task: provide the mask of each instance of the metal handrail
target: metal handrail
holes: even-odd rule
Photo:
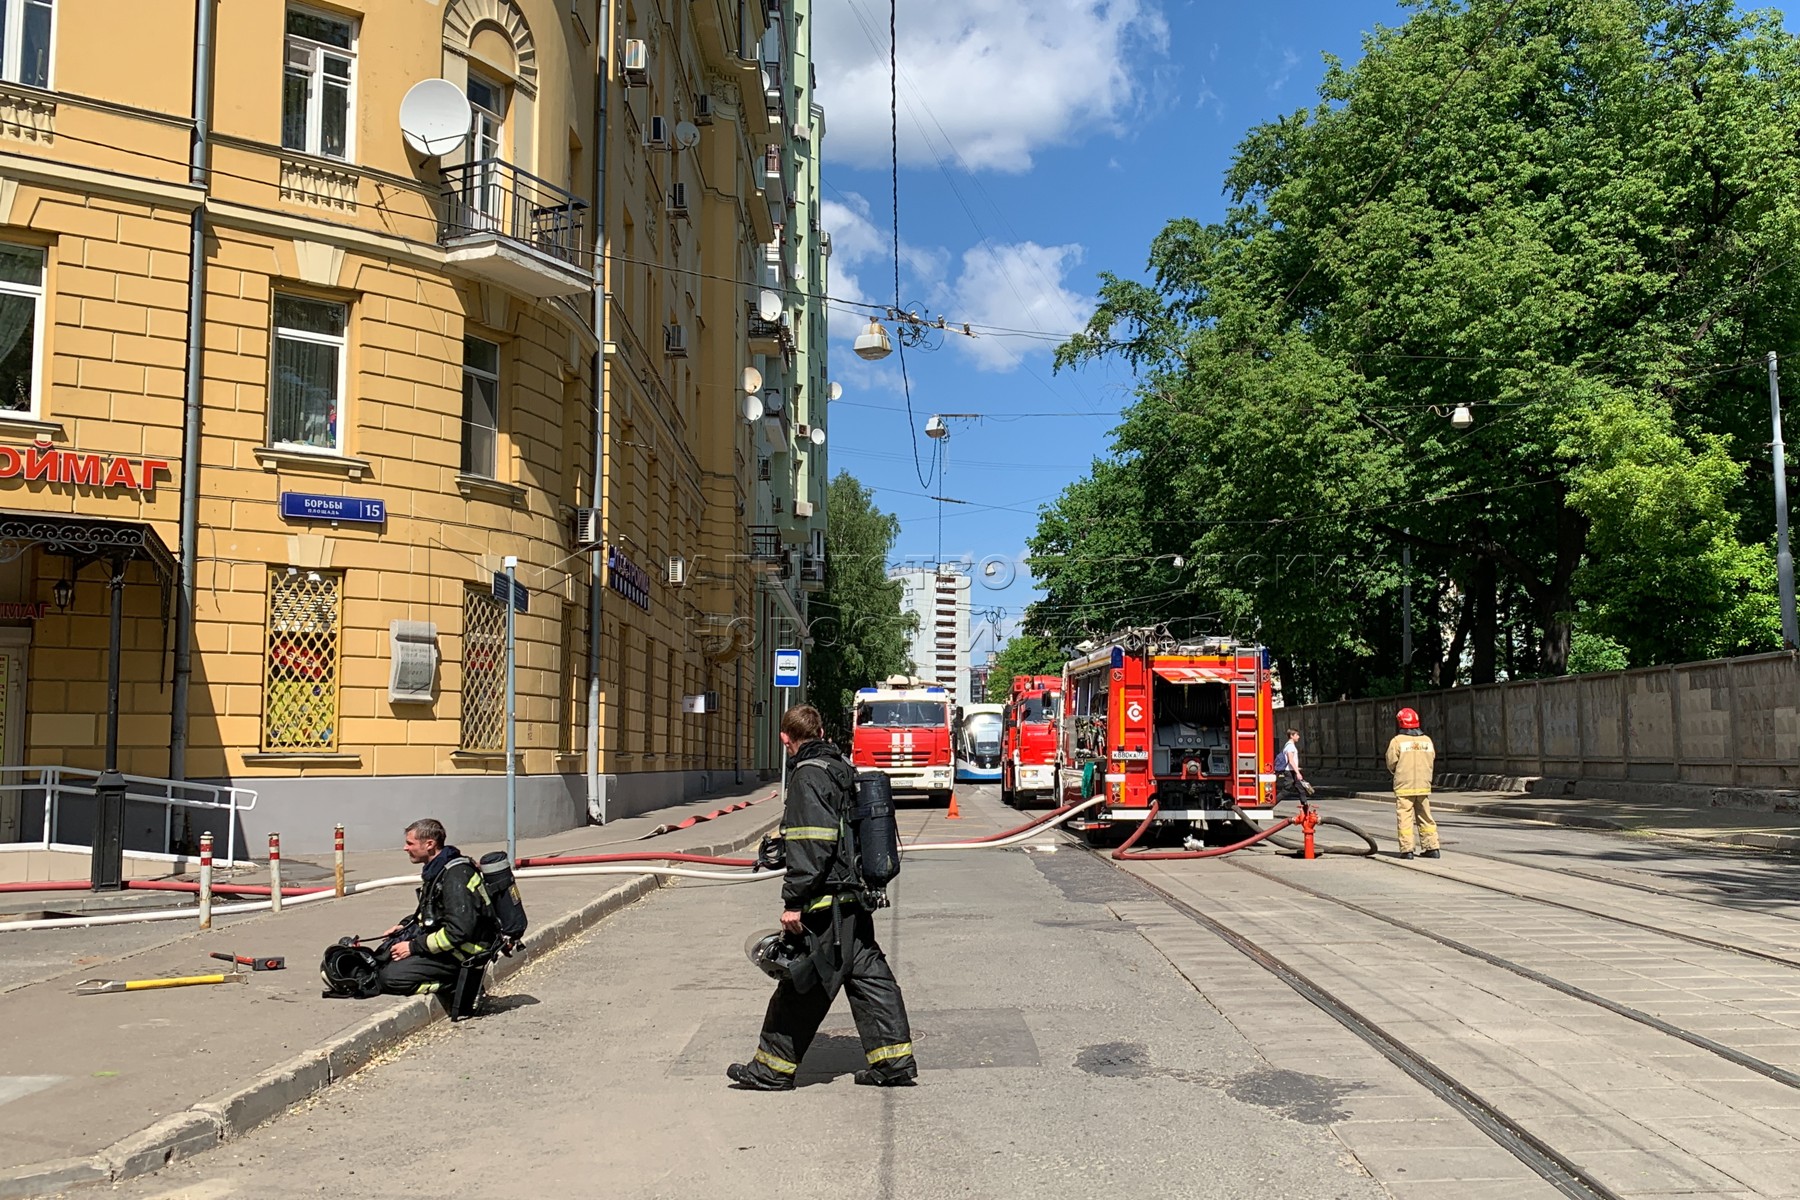
[[[125,774],[127,802],[162,804],[165,809],[163,854],[174,854],[173,812],[176,807],[221,810],[227,812],[227,833],[222,864],[234,864],[239,813],[254,809],[258,793],[249,789]],[[92,782],[101,777],[99,771],[63,766],[0,766],[0,794],[17,793],[23,797],[41,790],[43,797],[43,827],[34,849],[50,850],[55,843],[54,836],[63,796],[94,797]],[[13,846],[32,846],[21,841]]]
[[[588,202],[504,160],[488,158],[442,167],[444,210],[441,240],[445,242],[481,234],[496,234],[521,243],[557,259],[584,268],[591,264],[591,254],[585,243],[583,216]]]

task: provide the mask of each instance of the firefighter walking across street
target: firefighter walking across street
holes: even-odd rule
[[[856,773],[837,747],[824,739],[821,715],[809,704],[788,709],[780,723],[780,739],[791,760],[782,827],[786,870],[782,891],[781,934],[763,938],[751,956],[779,982],[768,1006],[759,1044],[750,1062],[730,1064],[726,1074],[738,1088],[768,1091],[793,1089],[798,1067],[841,987],[846,992],[868,1065],[855,1073],[855,1083],[878,1086],[912,1086],[917,1073],[908,1020],[900,988],[875,938],[872,901],[864,877],[853,823]]]
[[[1392,774],[1396,801],[1397,837],[1400,855],[1407,858],[1414,858],[1414,828],[1416,820],[1418,839],[1424,858],[1440,858],[1439,836],[1430,808],[1430,795],[1435,764],[1435,746],[1430,737],[1421,733],[1419,713],[1405,706],[1396,713],[1397,734],[1391,739],[1386,752],[1386,766]]]

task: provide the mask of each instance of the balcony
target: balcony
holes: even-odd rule
[[[499,286],[518,295],[541,299],[579,294],[592,288],[592,249],[586,244],[584,226],[585,201],[504,161],[485,159],[442,168],[444,206],[440,237],[450,267],[469,277]]]
[[[785,205],[788,197],[783,156],[779,145],[770,144],[766,148],[763,160],[764,190],[766,198],[773,208]],[[781,231],[778,223],[777,244],[781,242]]]
[[[775,526],[752,526],[748,528],[749,542],[749,557],[753,566],[762,571],[779,571],[786,565],[787,559],[781,540],[779,528]]]
[[[825,561],[823,556],[807,553],[801,559],[798,583],[802,591],[813,592],[822,591],[825,585]]]
[[[752,353],[767,355],[775,355],[782,353],[785,327],[779,319],[771,321],[761,318],[754,305],[749,305],[747,317],[749,348]]]

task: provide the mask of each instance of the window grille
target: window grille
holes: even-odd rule
[[[469,589],[465,594],[461,718],[461,748],[473,751],[504,751],[505,619],[504,607],[489,594]]]
[[[335,573],[280,568],[272,569],[269,578],[262,749],[267,752],[336,751],[339,745],[339,628],[341,608],[342,575]]]

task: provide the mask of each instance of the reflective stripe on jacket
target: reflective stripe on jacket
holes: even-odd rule
[[[1391,740],[1386,751],[1386,766],[1393,776],[1393,787],[1397,796],[1424,795],[1431,793],[1435,762],[1435,748],[1431,739],[1421,733],[1399,733]]]
[[[482,954],[492,947],[497,931],[497,926],[479,869],[467,856],[455,855],[418,888],[419,906],[412,920],[419,927],[411,942],[413,953],[453,959],[457,963]]]

